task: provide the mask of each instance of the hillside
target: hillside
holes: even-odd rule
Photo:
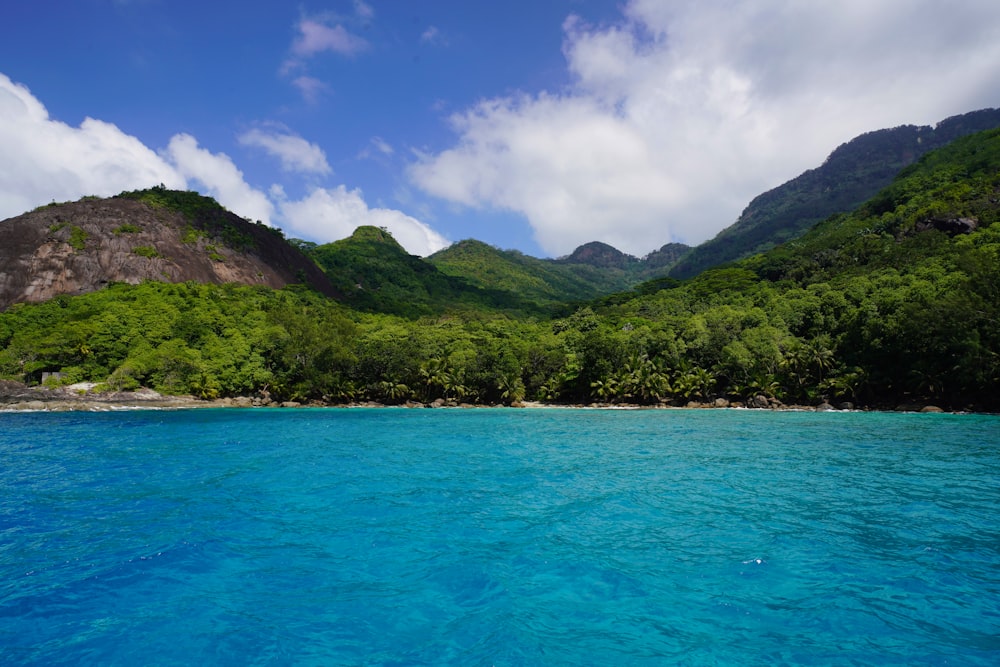
[[[537,310],[539,306],[524,295],[498,286],[477,285],[463,279],[440,271],[435,264],[410,254],[385,230],[370,226],[361,226],[348,238],[321,245],[306,244],[306,252],[328,275],[349,305],[363,311],[388,313],[410,317],[438,314],[470,309]]]
[[[0,223],[0,311],[17,302],[40,302],[61,294],[83,294],[117,282],[136,284],[146,280],[172,282],[235,283],[280,288],[293,283],[304,283],[333,298],[339,295],[326,277],[306,256],[285,241],[280,231],[246,221],[222,208],[213,200],[197,194],[155,188],[106,199],[86,198],[70,203],[48,205]]]
[[[820,167],[807,171],[794,179],[753,199],[734,224],[720,232],[716,237],[696,247],[670,270],[670,276],[688,278],[708,268],[758,253],[800,236],[820,221],[834,214],[853,210],[888,185],[900,170],[930,151],[940,148],[961,137],[1000,126],[1000,109],[986,109],[949,118],[932,127],[909,125],[866,133],[838,147]]]
[[[873,198],[849,214],[830,217],[798,240],[723,268],[710,269],[691,280],[660,290],[650,289],[605,300],[599,312],[612,330],[626,322],[636,330],[671,323],[668,349],[701,372],[704,382],[737,394],[760,393],[770,397],[808,401],[843,398],[881,407],[912,406],[936,401],[952,408],[1000,409],[1000,213],[1000,131],[996,129],[960,139],[919,159]]]
[[[628,289],[645,280],[665,274],[671,265],[690,248],[681,244],[669,244],[641,259],[626,254],[604,243],[592,242],[579,247],[571,255],[554,260],[530,257],[516,251],[501,250],[469,238],[429,256],[428,260],[445,273],[465,280],[480,287],[504,290],[539,303],[553,303],[590,300],[611,293]]]
[[[524,255],[515,251],[504,251],[471,238],[454,244],[428,257],[427,261],[446,274],[482,288],[496,289],[518,295],[525,299],[541,303],[562,302],[591,299],[601,295],[626,289],[631,286],[624,276],[590,267],[580,267],[576,270],[553,262]]]
[[[406,253],[385,231],[369,226],[338,243],[307,248],[349,293],[346,305],[311,290],[208,283],[113,283],[104,289],[16,306],[0,313],[0,380],[36,385],[93,382],[120,392],[146,386],[162,393],[237,398],[241,404],[289,401],[334,404],[371,401],[386,404],[513,404],[523,399],[574,404],[708,405],[758,407],[805,406],[999,411],[1000,397],[1000,129],[961,138],[905,167],[890,185],[852,212],[831,216],[799,238],[761,254],[703,272],[686,281],[663,277],[588,303],[541,307],[530,301],[513,301],[514,290],[485,290]],[[611,269],[634,261],[601,244],[589,244],[578,256]],[[506,253],[464,242],[476,268],[510,262]],[[91,238],[71,231],[62,245],[86,247]]]
[[[304,250],[329,276],[348,304],[360,310],[415,317],[467,310],[498,310],[545,314],[570,302],[585,301],[633,287],[650,274],[664,274],[663,266],[680,253],[672,246],[652,255],[653,261],[638,260],[603,244],[588,244],[569,257],[557,260],[532,258],[516,251],[504,251],[472,239],[458,242],[424,259],[409,254],[387,231],[374,227],[360,227],[348,238],[322,245],[298,242]],[[621,262],[607,262],[607,256],[620,256]],[[591,251],[596,246],[602,247],[599,253]]]

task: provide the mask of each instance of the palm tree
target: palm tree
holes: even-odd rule
[[[424,393],[426,401],[430,401],[444,393],[447,381],[448,369],[445,361],[437,358],[432,358],[423,363],[419,370],[419,376],[424,385]]]
[[[610,377],[603,380],[596,380],[591,383],[592,395],[601,401],[611,403],[616,401],[620,392],[619,383],[614,377]]]
[[[521,401],[524,397],[525,389],[524,385],[520,377],[513,373],[503,373],[497,379],[497,389],[500,395],[501,401],[508,404]]]

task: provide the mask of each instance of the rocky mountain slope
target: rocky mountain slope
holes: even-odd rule
[[[333,298],[339,294],[321,270],[298,249],[286,242],[278,230],[249,222],[222,208],[213,200],[191,192],[178,192],[155,188],[106,199],[86,198],[76,202],[50,205],[0,222],[0,311],[18,302],[40,302],[62,294],[78,294],[95,291],[113,282],[136,284],[146,280],[171,282],[236,283],[280,288],[293,283],[304,283]]]
[[[961,137],[1000,126],[1000,109],[985,109],[948,118],[934,127],[909,125],[865,133],[838,147],[820,167],[805,172],[796,178],[753,199],[735,223],[710,240],[697,246],[670,269],[670,276],[688,279],[706,269],[767,250],[802,235],[819,222],[834,214],[852,211],[888,185],[901,170],[932,150],[942,147]]]

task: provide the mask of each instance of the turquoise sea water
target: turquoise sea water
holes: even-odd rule
[[[43,665],[278,665],[776,665],[780,664],[1000,665],[1000,418],[991,416],[727,411],[457,410],[216,410],[0,415],[0,663]]]

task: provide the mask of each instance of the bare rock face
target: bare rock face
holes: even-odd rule
[[[119,198],[87,199],[71,203],[52,205],[0,222],[0,311],[18,302],[41,302],[61,294],[75,295],[97,290],[113,282],[136,284],[146,280],[169,282],[235,283],[280,288],[290,284],[306,284],[331,297],[339,296],[325,274],[299,250],[288,243],[277,230],[248,222],[202,197],[213,205],[203,207],[193,215],[153,205],[137,199]]]
[[[979,222],[977,218],[957,217],[930,217],[916,224],[916,232],[934,229],[941,231],[951,236],[971,233],[978,228]]]

